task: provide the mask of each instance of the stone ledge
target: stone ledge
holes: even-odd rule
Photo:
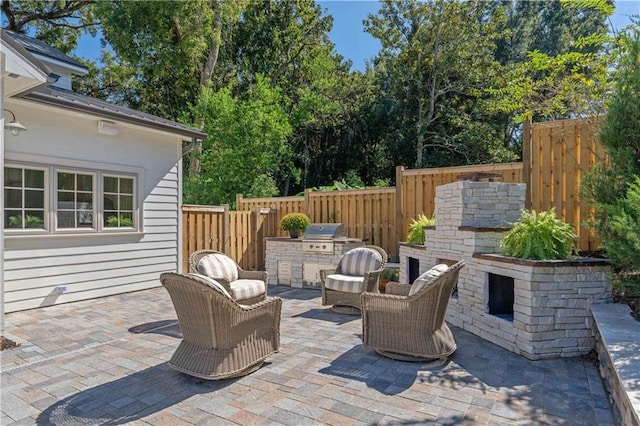
[[[592,305],[591,309],[594,319],[594,325],[599,345],[597,345],[601,376],[606,383],[613,402],[619,410],[622,417],[622,423],[626,425],[640,425],[640,324],[631,317],[629,307],[623,304],[611,303]]]
[[[539,260],[523,259],[497,254],[474,253],[472,257],[480,259],[490,260],[513,264],[527,266],[550,266],[554,267],[573,266],[605,266],[610,264],[609,259],[582,257],[578,257],[566,260]]]

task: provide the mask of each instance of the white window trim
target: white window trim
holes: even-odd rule
[[[20,153],[6,153],[4,167],[16,167],[40,169],[45,169],[45,229],[33,230],[5,229],[5,235],[9,237],[18,236],[25,236],[52,237],[57,236],[108,235],[117,236],[137,234],[143,235],[144,224],[143,217],[143,195],[144,169],[135,167],[106,163],[83,161]],[[73,173],[87,173],[95,175],[94,188],[94,228],[70,228],[56,229],[56,207],[57,171],[67,171]],[[105,228],[102,223],[103,207],[103,176],[114,176],[134,179],[134,228]]]
[[[50,186],[53,191],[51,195],[52,202],[50,206],[51,216],[54,225],[52,231],[56,233],[93,233],[99,231],[97,224],[99,214],[97,198],[99,196],[97,183],[100,173],[99,171],[81,170],[66,168],[60,168],[52,166],[53,184]],[[58,225],[58,173],[67,173],[77,175],[90,175],[92,178],[92,222],[93,226],[89,227],[77,227],[63,228]],[[75,218],[76,208],[74,205],[74,216]],[[77,194],[77,187],[73,192]]]
[[[45,235],[49,234],[51,229],[52,229],[50,219],[50,193],[49,189],[50,185],[50,168],[45,165],[38,165],[23,163],[5,161],[4,167],[36,170],[40,170],[44,172],[44,212],[43,216],[44,218],[43,229],[23,229],[5,228],[5,233],[20,235]],[[4,191],[5,187],[2,188],[3,194],[3,201],[4,199]],[[5,210],[4,201],[1,209]],[[1,172],[4,173],[4,168]],[[4,184],[6,187],[6,182]]]

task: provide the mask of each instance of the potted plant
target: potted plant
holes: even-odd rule
[[[43,219],[36,216],[30,215],[26,215],[24,218],[24,227],[23,226],[23,219],[21,215],[9,216],[9,228],[38,228],[39,229],[43,228]]]
[[[399,282],[399,267],[392,266],[394,267],[388,267],[383,270],[380,275],[378,283],[380,293],[385,293],[386,286],[388,282]]]
[[[311,223],[311,221],[307,215],[303,213],[289,213],[282,217],[280,224],[281,229],[289,232],[291,238],[298,238],[299,234],[304,232]]]
[[[519,220],[505,236],[501,242],[502,254],[523,259],[542,260],[563,260],[568,259],[576,253],[575,244],[577,236],[572,226],[556,218],[555,208],[545,212],[523,211]]]
[[[412,221],[409,227],[409,232],[407,238],[407,243],[412,244],[424,244],[425,239],[425,235],[424,228],[435,225],[435,218],[430,218],[425,215],[421,213],[414,219]]]

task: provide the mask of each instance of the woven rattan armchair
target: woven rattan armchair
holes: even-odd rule
[[[378,292],[378,280],[381,273],[385,268],[388,258],[387,254],[382,248],[372,245],[368,245],[350,250],[343,255],[335,270],[320,270],[322,297],[322,306],[331,305],[336,312],[351,314],[360,314],[361,304],[360,297],[363,292]]]
[[[411,285],[395,283],[387,283],[386,294],[372,293],[362,293],[363,345],[374,349],[383,356],[406,361],[421,361],[446,358],[458,348],[453,335],[444,320],[450,296],[458,278],[459,272],[466,262],[460,261],[447,268],[444,273],[434,278],[429,278],[428,272],[422,275],[413,283],[414,287],[421,279],[421,285],[415,294],[411,294]]]
[[[192,253],[189,258],[189,264],[192,272],[204,275],[214,279],[219,283],[222,284],[235,300],[243,304],[252,304],[265,299],[268,280],[268,275],[266,271],[252,271],[244,270],[231,258],[222,252],[214,250],[200,250]]]
[[[279,332],[282,304],[281,298],[269,297],[253,305],[241,305],[234,301],[224,288],[210,278],[196,274],[162,273],[159,280],[170,294],[182,332],[183,338],[170,360],[168,365],[179,371],[195,377],[210,380],[224,379],[246,375],[260,368],[266,358],[279,350]]]

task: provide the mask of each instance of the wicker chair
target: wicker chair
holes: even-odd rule
[[[214,280],[197,274],[162,273],[159,280],[170,294],[183,335],[183,339],[169,361],[170,366],[179,371],[195,377],[210,380],[224,379],[246,375],[260,368],[266,358],[279,350],[279,332],[282,304],[281,298],[267,297],[264,301],[251,305],[241,305],[234,301],[226,290]]]
[[[451,266],[437,265],[446,271],[435,277],[431,270],[415,279],[412,292],[412,285],[396,283],[387,283],[386,294],[366,293],[362,294],[363,345],[374,349],[383,356],[404,361],[423,361],[449,357],[458,347],[453,336],[445,321],[446,309],[460,270],[465,265],[465,261],[460,261]]]
[[[372,245],[368,245],[350,250],[344,254],[335,270],[320,270],[322,297],[322,306],[331,305],[333,310],[340,313],[359,315],[361,308],[360,295],[365,292],[378,292],[378,280],[381,273],[385,268],[388,258],[387,254],[382,248]]]
[[[192,272],[208,276],[224,286],[234,299],[240,303],[250,305],[256,303],[265,299],[268,280],[267,272],[263,271],[251,271],[243,270],[232,258],[221,252],[213,250],[200,250],[192,253],[189,258],[190,267]]]

